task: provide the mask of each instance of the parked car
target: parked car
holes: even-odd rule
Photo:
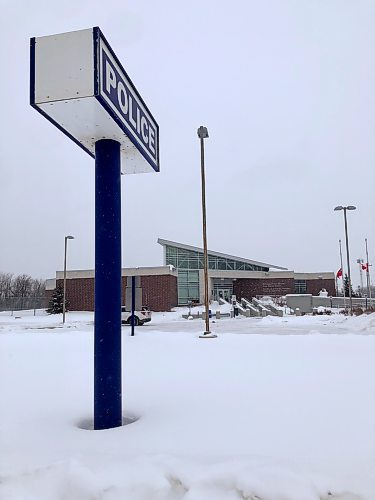
[[[134,311],[134,324],[135,326],[139,325],[143,325],[144,323],[152,321],[151,320],[151,312],[147,306],[142,306],[141,310],[139,311]],[[122,324],[127,324],[131,325],[132,323],[132,318],[131,311],[127,311],[125,307],[126,306],[122,306],[121,311],[121,320]]]

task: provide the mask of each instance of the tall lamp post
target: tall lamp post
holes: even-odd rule
[[[342,254],[341,239],[339,239],[340,260],[341,266],[342,277],[343,289],[344,305],[344,309],[346,313],[346,296],[344,282],[344,270],[343,265]]]
[[[348,278],[349,290],[348,292],[349,296],[350,314],[353,315],[352,295],[352,291],[350,267],[349,249],[348,236],[347,221],[347,217],[346,212],[349,210],[354,210],[357,208],[354,206],[336,206],[333,211],[339,211],[343,210],[344,214],[345,235],[346,241],[346,252],[347,258]]]
[[[204,259],[204,284],[205,312],[205,332],[198,337],[203,338],[214,338],[218,336],[211,333],[209,325],[209,309],[208,286],[208,255],[207,246],[206,223],[206,212],[205,189],[205,180],[204,157],[204,139],[209,137],[207,128],[203,126],[199,126],[197,133],[200,140],[201,160],[201,177],[202,199],[202,207],[203,229],[203,237]]]
[[[67,243],[68,239],[74,239],[74,237],[70,235],[66,236],[65,235],[65,239],[64,258],[64,269],[63,288],[63,325],[65,322],[66,304],[66,277],[67,257]]]

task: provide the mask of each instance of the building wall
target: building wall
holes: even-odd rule
[[[173,307],[177,306],[178,301],[177,286],[177,277],[170,275],[163,275],[161,276],[141,276],[142,297],[143,305],[147,305],[152,311],[170,311]]]
[[[259,279],[246,279],[238,278],[233,283],[233,293],[239,298],[245,298],[250,300],[253,297],[260,295],[281,296],[290,293],[294,293],[294,278],[281,278]]]
[[[141,276],[141,281],[143,305],[147,305],[152,311],[169,311],[177,305],[177,277],[172,275],[152,275],[148,276]],[[73,311],[94,311],[94,278],[73,278],[66,280],[66,297],[70,304],[69,310]],[[125,304],[126,276],[122,276],[122,304]],[[56,285],[63,285],[63,279],[56,279]]]
[[[319,293],[323,288],[327,290],[328,294],[328,296],[336,296],[335,280],[333,279],[321,279],[317,278],[319,279],[310,280],[306,280],[306,293],[311,294],[315,296],[319,295]]]
[[[239,298],[245,298],[250,299],[259,295],[280,296],[295,293],[295,280],[292,278],[279,278],[259,279],[237,278],[233,283],[233,293]],[[320,291],[324,287],[327,291],[329,296],[336,296],[335,283],[334,279],[306,279],[306,294],[318,295]]]
[[[69,310],[74,311],[94,311],[94,278],[77,278],[73,279],[66,279],[66,297],[69,304]],[[56,286],[63,286],[63,279],[56,279]]]
[[[143,305],[147,305],[152,311],[169,311],[178,304],[177,278],[176,274],[168,274],[166,272],[161,274],[146,274],[140,273],[140,285],[142,289],[142,295]],[[278,296],[295,293],[295,281],[290,271],[282,276],[236,277],[233,281],[233,292],[237,298],[250,298],[263,295]],[[66,282],[67,290],[67,298],[70,303],[70,311],[94,311],[94,276],[88,274],[83,277],[73,276],[68,278]],[[306,282],[306,290],[302,293],[317,295],[321,289],[325,288],[330,296],[336,295],[334,278],[321,277],[306,274],[297,276],[300,279],[304,278]],[[122,276],[122,304],[125,304],[126,276]],[[58,276],[55,283],[63,285],[63,280]],[[52,295],[52,290],[48,290],[48,295]],[[200,287],[203,290],[203,280]],[[240,276],[240,271],[235,272]],[[224,271],[221,273],[229,273]]]

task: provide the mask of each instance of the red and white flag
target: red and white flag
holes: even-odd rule
[[[337,271],[336,276],[337,279],[341,278],[343,274],[342,269],[343,268],[341,268]]]

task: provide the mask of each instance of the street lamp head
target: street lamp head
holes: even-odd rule
[[[67,239],[74,239],[74,236],[68,235],[64,237]]]
[[[346,207],[340,206],[336,206],[334,209],[334,211],[345,210],[356,210],[356,207],[354,206],[344,206]]]
[[[210,137],[209,136],[208,131],[206,127],[202,126],[200,126],[197,131],[198,137],[202,139]]]

